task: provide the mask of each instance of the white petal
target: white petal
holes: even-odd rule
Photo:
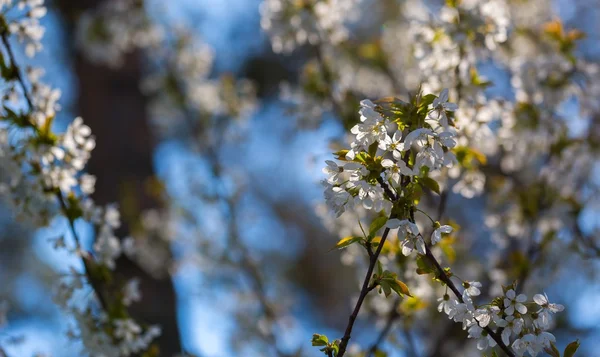
[[[386,168],[394,167],[395,165],[395,164],[392,160],[388,159],[384,159],[383,161],[382,159],[381,165]]]
[[[402,220],[402,221],[396,218],[392,218],[394,219],[391,219],[386,222],[385,227],[392,229],[394,229],[398,228],[402,225],[405,220]]]
[[[533,298],[534,302],[537,304],[541,306],[544,306],[548,304],[548,301],[544,295],[540,294],[535,294]]]

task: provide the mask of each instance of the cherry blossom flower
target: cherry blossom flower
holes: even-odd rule
[[[503,341],[506,345],[510,345],[510,339],[511,335],[519,335],[523,329],[524,323],[523,318],[516,318],[510,314],[503,319],[498,318],[495,322],[497,326],[503,328],[501,336]]]
[[[488,348],[496,346],[496,342],[483,328],[476,324],[470,326],[468,331],[469,333],[468,337],[477,339],[477,348],[480,350],[484,350]]]
[[[481,286],[483,285],[479,282],[475,281],[472,281],[468,282],[463,282],[463,287],[465,288],[464,293],[471,297],[480,295],[481,292],[479,288],[483,287]]]
[[[457,300],[453,299],[452,300],[448,294],[444,294],[444,296],[436,300],[439,302],[438,309],[439,312],[443,312],[448,315],[451,310],[455,304],[456,304]]]
[[[408,167],[404,161],[395,162],[389,159],[384,159],[381,163],[382,166],[387,169],[386,173],[387,179],[390,179],[398,185],[400,184],[401,180],[401,175],[410,176],[414,176],[415,174],[413,170]]]
[[[393,137],[387,136],[386,135],[385,139],[379,142],[379,149],[387,151],[393,154],[394,159],[398,160],[402,160],[402,152],[406,150],[404,150],[404,143],[401,141],[402,137],[402,131],[396,131],[393,135]]]
[[[438,243],[441,239],[442,238],[442,234],[447,234],[451,233],[453,230],[452,226],[447,225],[443,225],[433,231],[431,238],[431,244],[434,245]]]
[[[444,128],[448,128],[449,124],[446,112],[449,111],[454,111],[458,109],[458,106],[454,103],[449,103],[448,101],[449,97],[448,92],[449,94],[449,89],[444,89],[437,98],[434,99],[432,105],[433,110],[432,113],[437,113],[437,118],[433,118],[440,121],[440,123]],[[432,118],[434,116],[429,116]]]
[[[521,315],[527,313],[527,307],[523,304],[527,299],[526,295],[522,294],[517,295],[513,289],[509,289],[506,293],[504,300],[503,299],[505,309],[504,312],[508,315],[513,315],[516,309]]]

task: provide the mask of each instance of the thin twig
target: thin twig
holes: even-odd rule
[[[367,357],[369,357],[373,355],[384,341],[388,334],[389,334],[394,323],[400,316],[397,309],[400,300],[396,300],[394,307],[390,312],[387,318],[385,327],[383,328],[374,344],[370,347],[367,353]],[[447,203],[448,191],[444,190],[440,195],[440,199],[437,210],[437,221],[441,220]],[[410,345],[414,345],[409,331],[404,330],[406,336],[405,336]],[[395,197],[387,185],[382,185],[387,195],[391,197]],[[416,355],[416,349],[414,346],[410,346],[412,350],[412,355]],[[378,178],[378,181],[381,185],[384,179]]]
[[[385,228],[384,232],[377,248],[374,254],[370,259],[369,266],[363,282],[360,294],[352,313],[349,318],[349,321],[339,347],[339,351],[337,357],[343,357],[346,351],[347,346],[350,339],[353,327],[363,302],[367,295],[375,286],[370,287],[369,284],[372,274],[390,230],[390,228]]]
[[[459,302],[464,303],[464,301],[461,294],[452,281],[448,276],[435,257],[432,253],[428,245],[425,245],[426,249],[426,256],[433,264],[438,272],[437,277],[449,287],[459,301]],[[494,340],[503,351],[510,357],[515,357],[514,352],[503,342],[501,337],[488,326],[483,328]]]
[[[6,30],[4,30],[1,35],[2,41],[8,53],[11,64],[14,69],[16,78],[20,85],[30,110],[33,112],[34,106],[23,78],[20,70],[16,63],[15,57],[8,39],[8,34]]]

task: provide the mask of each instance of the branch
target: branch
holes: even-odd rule
[[[34,106],[26,86],[20,70],[15,59],[15,57],[8,39],[8,33],[6,29],[1,34],[2,41],[7,51],[9,58],[14,69],[17,80],[21,87],[29,108],[31,112],[34,110]]]
[[[29,93],[24,79],[21,73],[21,69],[18,65],[8,38],[8,34],[5,29],[0,35],[3,44],[9,57],[10,63],[13,68],[16,78],[22,90],[28,106],[29,112],[34,112],[36,109]],[[69,210],[64,199],[63,194],[60,190],[57,190],[56,197],[64,216],[68,219],[70,229],[78,251],[81,249],[80,240],[75,228],[73,219],[69,215]],[[84,267],[85,273],[103,309],[107,309],[107,304],[102,295],[98,284],[94,281],[90,272],[90,268],[86,259],[82,256],[82,260]],[[37,129],[34,124],[28,121],[28,125],[33,129]]]
[[[372,274],[390,230],[390,229],[386,227],[376,251],[370,258],[369,266],[363,282],[360,294],[353,311],[349,318],[349,321],[339,347],[339,351],[337,357],[343,357],[350,339],[353,327],[363,302],[369,292],[373,290],[375,286],[369,286],[369,282],[371,279]]]
[[[446,274],[444,270],[439,263],[435,257],[432,253],[428,245],[426,243],[426,256],[433,264],[436,268],[438,272],[437,277],[449,287],[459,301],[459,302],[464,303],[464,301],[460,292],[456,287],[452,281]],[[515,355],[511,348],[504,344],[500,336],[496,333],[487,325],[484,329],[494,340],[503,351],[510,357],[515,357]]]
[[[448,276],[435,257],[432,253],[431,250],[427,244],[425,244],[426,252],[425,256],[433,263],[438,272],[438,278],[448,286],[452,291],[458,300],[462,303],[464,302],[462,295],[455,285]],[[503,351],[510,357],[515,357],[514,352],[502,341],[501,336],[496,333],[487,325],[484,329],[494,340]],[[390,191],[389,187],[382,180],[378,180],[386,192]],[[411,210],[411,220],[414,224],[414,210]]]

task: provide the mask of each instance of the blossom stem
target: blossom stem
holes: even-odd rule
[[[69,222],[69,226],[75,242],[77,250],[81,250],[81,246],[79,238],[75,229],[74,222],[74,220],[67,216],[68,222]],[[63,197],[62,192],[58,191],[56,194],[57,199],[61,207],[61,209],[64,213],[68,212],[68,208],[65,202]]]
[[[8,39],[6,29],[0,36],[8,54],[11,66],[12,66],[15,74],[15,77],[20,85],[27,103],[29,111],[32,112],[35,110],[35,106],[34,106],[24,80],[21,74],[21,70],[17,64],[12,48]],[[68,207],[67,207],[63,197],[62,193],[59,189],[56,195],[57,199],[59,203],[64,214],[68,217]],[[69,221],[71,229],[76,245],[79,250],[80,247],[80,241],[78,236],[75,230],[73,220],[69,218]],[[35,128],[34,124],[30,122],[28,123]]]
[[[433,220],[433,218],[428,214],[424,211],[417,208],[416,209],[417,211],[425,215],[431,222],[435,224],[435,220]]]

